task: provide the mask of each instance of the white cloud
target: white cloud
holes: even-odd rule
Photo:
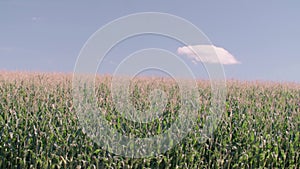
[[[196,45],[192,46],[188,46],[180,47],[177,49],[177,53],[181,55],[185,55],[192,60],[193,63],[196,64],[199,62],[208,63],[219,63],[225,65],[235,64],[239,64],[242,62],[237,61],[233,55],[223,48],[214,46],[215,45]]]
[[[37,22],[41,20],[43,18],[36,16],[32,17],[31,18],[32,23],[33,22]]]

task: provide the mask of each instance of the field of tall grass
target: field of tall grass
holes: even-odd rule
[[[200,114],[209,111],[211,90],[208,81],[198,81],[201,110],[193,131],[177,144],[167,151],[158,156],[141,158],[132,158],[119,156],[103,149],[90,138],[80,126],[76,115],[72,97],[72,75],[64,74],[53,74],[14,72],[0,72],[0,168],[300,168],[300,84],[292,83],[258,82],[244,82],[232,80],[227,82],[226,110],[213,133],[213,137],[209,138],[203,142],[199,142],[201,137],[200,130],[206,120]],[[162,116],[149,123],[138,124],[121,117],[114,107],[110,93],[111,76],[99,76],[96,81],[95,88],[97,99],[97,105],[105,111],[105,117],[109,124],[122,134],[132,134],[138,137],[146,137],[162,133],[170,126],[178,114],[179,102],[178,87],[171,79],[155,78],[145,78],[133,80],[131,87],[131,101],[136,108],[142,110],[149,108],[148,94],[154,88],[159,88],[168,93],[167,105]]]

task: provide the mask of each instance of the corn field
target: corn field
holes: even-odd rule
[[[0,168],[300,168],[300,85],[295,83],[259,82],[260,81],[244,82],[231,80],[227,82],[226,110],[213,133],[213,137],[209,138],[203,142],[199,142],[201,136],[200,131],[205,121],[203,114],[209,110],[211,89],[208,81],[198,81],[198,89],[201,97],[199,101],[201,108],[198,123],[194,126],[193,131],[177,144],[167,151],[157,156],[141,158],[132,158],[116,155],[102,148],[89,137],[79,124],[72,98],[72,75],[59,73],[55,74],[16,72],[0,72]],[[96,78],[95,91],[97,98],[97,105],[101,107],[109,124],[122,134],[131,134],[137,137],[147,137],[163,133],[172,123],[178,115],[179,102],[178,87],[173,80],[161,78],[141,78],[133,81],[131,87],[131,101],[137,109],[144,110],[149,109],[148,93],[155,88],[159,88],[168,94],[168,99],[162,116],[149,123],[134,123],[120,116],[113,105],[110,90],[111,76],[100,76]]]

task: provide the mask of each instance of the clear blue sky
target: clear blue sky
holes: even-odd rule
[[[222,47],[231,52],[243,64],[224,66],[227,78],[246,80],[300,81],[300,1],[198,1],[118,1],[108,1],[104,2],[96,1],[20,1],[0,0],[0,70],[19,70],[72,72],[76,59],[81,48],[89,37],[103,25],[122,16],[138,12],[166,12],[187,19],[201,29],[208,37],[214,45]],[[137,37],[127,44],[122,44],[110,53],[112,60],[115,56],[115,61],[107,63],[113,64],[120,57],[124,57],[134,50],[147,47],[160,47],[176,53],[176,49],[170,40],[163,39],[159,40],[158,37],[149,37],[147,42],[141,37]]]

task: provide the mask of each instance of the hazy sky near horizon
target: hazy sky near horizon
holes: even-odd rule
[[[117,1],[113,0],[104,2],[98,1],[32,1],[0,0],[0,70],[16,70],[56,72],[72,72],[80,50],[90,36],[101,27],[113,20],[126,15],[138,12],[162,12],[172,14],[183,18],[191,22],[204,32],[213,44],[227,50],[243,64],[234,65],[223,65],[227,79],[254,80],[290,81],[300,82],[300,1],[222,1],[160,1],[156,0],[152,1]],[[107,61],[107,68],[101,68],[111,72],[109,64],[116,65],[120,59],[137,50],[149,47],[158,47],[176,53],[179,44],[170,39],[154,36],[133,38],[121,44],[108,54],[112,58]]]

